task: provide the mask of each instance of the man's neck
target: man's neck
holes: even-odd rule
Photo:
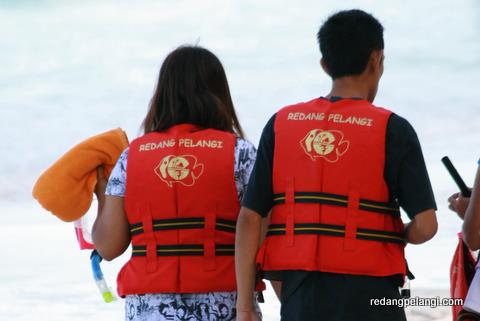
[[[363,77],[359,76],[349,76],[347,77],[338,78],[333,81],[332,86],[330,93],[325,97],[329,98],[333,97],[352,98],[358,98],[366,100],[373,100],[370,96],[370,89],[367,83]]]

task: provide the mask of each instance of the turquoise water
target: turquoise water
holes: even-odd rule
[[[9,233],[0,236],[4,242],[25,224],[33,232],[37,224],[59,237],[34,232],[38,248],[31,249],[33,241],[27,237],[19,243],[22,250],[33,253],[33,260],[44,276],[35,278],[32,263],[17,251],[0,250],[12,263],[4,267],[10,286],[2,284],[0,313],[15,302],[26,302],[35,296],[35,305],[50,304],[58,299],[50,291],[47,280],[67,278],[70,273],[57,271],[52,277],[49,264],[42,254],[42,244],[50,240],[49,249],[54,249],[73,228],[51,218],[35,205],[30,196],[31,186],[40,172],[71,146],[87,137],[114,127],[123,127],[131,138],[136,137],[154,87],[159,67],[166,54],[181,43],[197,43],[214,51],[224,63],[235,104],[250,140],[256,144],[265,122],[281,106],[325,94],[329,89],[329,79],[323,74],[319,65],[320,56],[315,37],[318,27],[328,14],[343,8],[359,7],[376,15],[385,26],[386,55],[385,70],[376,103],[388,107],[410,120],[419,135],[439,206],[440,231],[435,239],[425,246],[408,246],[408,257],[418,279],[411,285],[423,288],[446,288],[448,284],[448,267],[460,222],[445,206],[447,196],[456,189],[440,163],[441,156],[449,155],[468,182],[473,182],[480,139],[477,92],[480,79],[480,2],[473,0],[445,1],[342,1],[340,6],[338,1],[212,1],[112,1],[0,1],[0,145],[0,210]],[[95,291],[87,276],[70,279],[82,292]],[[59,251],[63,256],[69,248],[76,250],[73,236]],[[57,308],[67,315],[71,306],[66,303]],[[23,315],[20,308],[15,319],[21,321]],[[58,296],[75,295],[66,290]],[[49,319],[39,312],[37,320]],[[69,252],[67,257],[74,257],[78,252]],[[112,267],[111,284],[116,271]],[[18,283],[24,285],[24,289],[17,290]],[[74,271],[84,271],[75,264]]]

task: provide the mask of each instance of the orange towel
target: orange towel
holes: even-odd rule
[[[80,218],[87,212],[91,205],[93,197],[93,192],[97,181],[96,168],[103,164],[105,168],[105,176],[108,177],[122,151],[128,146],[128,139],[124,131],[118,128],[92,137],[82,142],[74,147],[66,153],[42,174],[38,179],[33,189],[33,197],[46,209],[64,221],[70,222]]]

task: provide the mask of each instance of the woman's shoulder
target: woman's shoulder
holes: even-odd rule
[[[235,153],[235,167],[238,168],[238,167],[243,168],[248,168],[252,167],[256,159],[256,155],[257,151],[254,145],[249,141],[243,138],[237,137],[236,139],[235,150],[234,155]]]
[[[251,142],[246,139],[236,136],[236,143],[235,145],[236,149],[246,150],[256,152],[256,148],[255,147]]]

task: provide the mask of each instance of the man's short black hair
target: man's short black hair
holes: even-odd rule
[[[322,55],[330,76],[333,79],[345,76],[361,74],[365,69],[368,63],[371,53],[375,50],[380,50],[384,48],[383,31],[383,27],[378,20],[371,15],[361,10],[349,10],[347,11],[341,11],[329,17],[319,30],[317,37]]]

